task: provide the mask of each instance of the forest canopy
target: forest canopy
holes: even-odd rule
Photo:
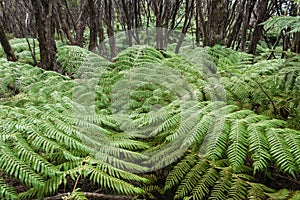
[[[0,0],[0,129],[0,199],[173,199],[300,199],[300,8],[300,0],[236,0],[232,1],[168,0]]]

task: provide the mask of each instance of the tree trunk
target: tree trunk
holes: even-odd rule
[[[114,58],[117,54],[116,44],[114,36],[114,19],[113,14],[114,12],[112,3],[114,3],[110,0],[106,0],[104,1],[105,11],[105,21],[107,28],[107,32],[109,43],[110,48],[111,52],[110,59]]]
[[[186,34],[191,22],[193,14],[193,10],[194,0],[186,0],[185,13],[185,17],[184,24],[182,29],[182,33],[176,46],[175,53],[179,53],[179,49],[181,46],[183,42],[185,35]]]
[[[254,30],[252,35],[250,39],[250,42],[249,47],[247,52],[251,54],[254,54],[258,43],[261,38],[263,29],[263,25],[260,25],[269,18],[268,9],[267,10],[268,5],[268,1],[264,0],[260,0],[256,6],[257,10],[257,14],[256,15],[257,17]]]
[[[300,53],[300,32],[297,32],[293,34],[293,39],[292,44],[291,51],[296,53]],[[299,16],[300,13],[297,12],[300,11],[298,4],[294,2],[292,5],[291,12],[292,12],[292,16]]]
[[[46,1],[36,0],[32,0],[32,3],[35,14],[37,31],[38,31],[38,37],[40,52],[40,61],[39,66],[44,69],[58,71],[56,60],[56,45],[54,37],[55,33],[55,28],[54,19],[52,16],[53,11],[53,7],[55,4],[55,0],[51,0],[47,2]]]
[[[226,18],[225,16],[227,11],[226,10],[225,3],[221,1],[211,0],[210,2],[209,0],[208,11],[208,16],[211,16],[208,18],[208,22],[207,26],[208,30],[209,33],[207,38],[205,38],[204,43],[205,46],[213,46],[216,44],[221,43],[224,37],[225,32],[224,27],[225,21],[226,23]]]
[[[66,34],[68,40],[68,44],[74,45],[75,44],[74,39],[71,32],[68,24],[66,20],[66,14],[62,11],[64,11],[63,6],[61,2],[58,2],[58,14],[60,21],[63,32]],[[68,9],[68,7],[66,6],[67,8],[65,9]]]
[[[15,55],[12,48],[11,47],[7,38],[5,34],[4,27],[3,29],[2,19],[0,19],[0,41],[3,49],[7,57],[7,60],[10,61],[17,61],[18,58]]]
[[[91,51],[95,49],[97,46],[97,17],[95,9],[94,0],[88,0],[89,12],[90,33],[89,40],[89,45],[88,49]]]
[[[88,0],[82,0],[81,2],[81,6],[80,13],[77,19],[76,24],[76,33],[75,44],[81,47],[83,47],[84,39],[84,32],[86,27],[86,22],[88,11]]]
[[[232,46],[233,47],[235,46],[235,42],[237,38],[239,35],[240,31],[243,21],[244,20],[247,20],[247,18],[245,19],[244,12],[245,14],[245,4],[246,0],[242,0],[244,1],[240,1],[236,6],[235,4],[232,10],[232,14],[230,15],[234,16],[236,11],[235,12],[236,7],[239,12],[236,17],[233,17],[232,21],[233,25],[231,27],[229,23],[229,25],[226,30],[230,33],[227,36],[226,45],[228,48]]]
[[[245,12],[246,12],[244,20],[243,19],[243,24],[241,34],[241,51],[246,51],[247,34],[247,31],[249,27],[249,23],[251,18],[251,15],[253,11],[256,1],[257,0],[252,0],[254,1],[247,1],[246,6]]]
[[[200,23],[199,27],[201,27],[203,42],[203,46],[214,46],[215,44],[222,43],[225,37],[226,24],[228,13],[228,6],[229,2],[224,0],[220,1],[221,0],[209,0],[205,2],[200,0],[197,0],[196,6],[199,22]]]
[[[103,56],[105,53],[105,49],[106,51],[104,43],[105,37],[104,33],[103,20],[103,12],[104,12],[102,7],[101,2],[98,6],[98,14],[99,18],[97,27],[98,27],[99,42],[98,49],[99,51],[99,55]]]

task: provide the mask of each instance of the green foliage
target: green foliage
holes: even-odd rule
[[[29,41],[27,42],[25,38],[15,38],[10,40],[9,41],[9,42],[14,52],[18,58],[18,61],[21,62],[29,64],[33,64],[34,63],[30,50],[28,46],[28,42],[30,44],[32,51],[32,53],[35,53],[37,61],[38,60],[40,59],[39,48],[39,44],[37,40],[36,39],[28,38],[28,40]],[[6,58],[3,50],[1,47],[0,52],[0,57]]]
[[[166,180],[165,189],[170,189],[174,187],[179,183],[179,185],[176,191],[174,199],[250,199],[265,199],[267,196],[266,192],[272,192],[273,190],[259,183],[254,182],[254,178],[249,173],[249,169],[245,166],[240,172],[234,172],[229,164],[227,160],[220,160],[212,162],[195,155],[188,154],[169,174]],[[173,179],[177,180],[175,183]]]
[[[222,76],[222,83],[225,87],[227,92],[227,101],[243,108],[250,109],[257,113],[281,119],[283,119],[288,122],[288,126],[292,128],[300,129],[299,122],[298,124],[300,104],[299,103],[299,82],[300,78],[299,74],[300,70],[299,63],[300,58],[299,55],[292,55],[287,59],[260,60],[254,61],[254,59],[251,60],[251,56],[244,53],[241,53],[222,47],[217,46],[209,49],[209,52],[218,66],[218,70]]]
[[[297,179],[300,169],[300,133],[296,122],[299,116],[298,108],[299,78],[298,56],[292,57],[288,60],[257,61],[247,54],[235,52],[220,46],[204,49],[197,49],[193,52],[201,53],[202,59],[193,56],[191,51],[187,57],[156,50],[146,46],[134,46],[124,51],[111,63],[93,53],[74,46],[60,46],[58,52],[58,60],[66,72],[72,74],[76,79],[71,78],[24,64],[0,60],[1,101],[0,106],[0,171],[8,177],[16,179],[28,189],[20,193],[4,179],[0,176],[0,197],[10,199],[25,199],[40,198],[54,194],[62,187],[74,182],[79,178],[87,179],[108,192],[112,190],[120,194],[153,196],[152,191],[162,192],[157,185],[146,178],[131,172],[147,172],[165,167],[174,168],[168,173],[163,192],[175,191],[174,199],[259,199],[274,198],[282,193],[285,197],[297,198],[299,192],[284,190],[277,191],[266,186],[257,177],[271,175],[275,172],[285,174]],[[77,189],[64,198],[84,199],[83,193]],[[289,108],[288,117],[282,113],[285,107]],[[227,95],[227,103],[222,97]],[[286,100],[288,104],[280,104]],[[177,160],[176,166],[171,165]],[[221,76],[215,73],[217,69]]]
[[[61,65],[63,70],[68,74],[72,74],[76,73],[78,69],[83,70],[83,69],[87,69],[91,70],[93,68],[101,67],[105,69],[109,63],[107,61],[96,54],[84,49],[77,46],[70,46],[66,45],[59,48],[58,49],[57,56],[57,60],[60,65]],[[100,76],[99,72],[95,72],[98,73]]]
[[[280,31],[284,29],[286,29],[290,28],[290,31],[287,32],[291,33],[298,32],[300,31],[300,17],[298,16],[277,16],[279,17],[275,17],[271,19],[270,19],[263,23],[267,29],[272,28],[272,29],[276,29]]]
[[[113,130],[115,126],[107,116],[96,116],[95,119],[83,118],[80,119],[75,117],[71,109],[75,109],[71,99],[74,88],[75,82],[66,77],[54,72],[48,72],[32,66],[17,63],[3,62],[1,71],[4,75],[1,77],[1,81],[7,80],[5,78],[11,76],[16,77],[7,84],[3,85],[4,91],[2,95],[7,94],[8,88],[4,86],[13,85],[21,93],[12,97],[6,97],[0,105],[1,109],[0,132],[1,154],[0,169],[6,174],[13,178],[17,179],[29,189],[19,194],[5,182],[1,181],[1,196],[7,198],[30,199],[36,197],[41,197],[54,194],[63,183],[65,186],[69,176],[73,181],[79,176],[85,177],[101,187],[114,190],[120,193],[127,194],[142,194],[143,190],[129,183],[133,181],[140,182],[147,182],[147,179],[119,169],[103,161],[89,157],[96,151],[84,143],[85,132],[94,122],[102,123],[96,126],[110,137],[109,141],[114,144],[115,148],[110,152],[98,150],[97,153],[110,159],[122,165],[124,161],[115,159],[111,154],[124,152],[123,147],[128,149],[127,155],[137,156],[139,155],[128,150],[132,148],[138,149],[144,146],[138,142],[133,142],[126,136],[115,134]],[[78,109],[85,108],[79,105]]]

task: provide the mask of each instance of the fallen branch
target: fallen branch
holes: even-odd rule
[[[115,200],[128,200],[133,198],[132,196],[128,196],[122,195],[124,196],[118,195],[114,195],[104,194],[89,192],[81,192],[88,198],[96,198],[100,199]],[[69,195],[69,193],[63,193],[54,196],[43,198],[43,200],[61,200],[63,196],[64,197]]]

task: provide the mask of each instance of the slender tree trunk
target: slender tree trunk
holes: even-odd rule
[[[202,29],[203,46],[214,46],[215,44],[222,43],[224,42],[226,26],[226,22],[228,14],[228,1],[222,0],[206,0],[208,1],[197,0],[196,7],[197,5],[197,12],[199,19],[200,26]]]
[[[233,12],[235,12],[235,7],[237,6],[239,13],[237,13],[237,17],[234,19],[233,24],[232,26],[227,27],[227,30],[229,33],[227,37],[226,45],[228,48],[232,46],[234,47],[234,46],[236,39],[239,35],[240,31],[243,21],[244,20],[247,20],[247,18],[245,19],[244,15],[245,11],[245,4],[246,0],[242,0],[244,1],[239,1],[241,2],[237,5],[235,5],[232,11]]]
[[[300,53],[300,32],[297,32],[292,35],[294,36],[293,39],[292,44],[291,51],[296,53]],[[298,3],[293,3],[292,6],[291,11],[292,9],[292,16],[299,16],[300,13],[297,12],[300,12],[300,9],[298,5],[296,4]]]
[[[89,16],[90,30],[89,41],[89,45],[88,49],[91,51],[95,49],[97,46],[97,17],[95,9],[94,0],[88,0],[89,12]]]
[[[81,0],[81,6],[80,13],[77,19],[76,24],[76,33],[75,44],[81,47],[83,47],[84,39],[84,32],[86,27],[86,22],[88,11],[88,0]]]
[[[241,51],[245,52],[246,50],[247,35],[247,31],[249,28],[249,24],[251,17],[251,15],[253,11],[256,1],[257,0],[252,0],[254,1],[247,1],[245,11],[246,13],[242,24],[241,39]]]
[[[193,10],[194,0],[186,0],[185,14],[185,18],[184,23],[182,30],[182,33],[176,46],[175,53],[179,53],[179,49],[183,42],[185,35],[186,34],[188,29],[190,25],[191,20],[193,15]]]
[[[257,7],[257,17],[254,30],[252,35],[250,39],[249,47],[247,52],[251,54],[254,54],[258,43],[261,38],[263,29],[263,25],[260,24],[262,23],[269,18],[268,9],[267,10],[268,5],[268,1],[264,0],[262,0],[258,2]]]
[[[112,3],[114,3],[110,0],[106,0],[104,1],[105,11],[105,20],[107,28],[107,34],[108,36],[111,53],[110,57],[113,58],[117,55],[116,43],[114,35],[114,12]]]
[[[6,36],[5,33],[2,22],[2,20],[0,17],[0,41],[3,49],[7,57],[7,60],[10,61],[17,61],[18,59],[16,55],[14,54],[13,49],[12,49]]]
[[[98,44],[99,55],[103,56],[105,54],[106,48],[105,50],[104,40],[105,40],[103,24],[103,11],[104,13],[101,3],[101,1],[98,6],[98,11],[99,11],[98,15],[99,17],[98,24],[98,28],[99,34],[98,32],[99,38],[99,46]]]
[[[74,39],[71,32],[68,24],[66,20],[66,14],[62,11],[64,11],[62,3],[58,1],[58,14],[63,32],[66,34],[68,41],[69,44],[73,45],[75,44]],[[68,10],[68,7],[67,8]]]
[[[291,50],[293,51],[291,52],[300,53],[300,33],[298,32],[294,34],[294,37]]]
[[[132,11],[131,7],[132,9],[132,4],[131,0],[129,1],[127,0],[125,3],[125,0],[121,0],[122,7],[123,13],[124,11],[124,16],[123,16],[125,23],[127,27],[125,28],[126,32],[126,34],[128,41],[128,45],[131,46],[132,46],[132,19],[133,13],[130,11]]]

